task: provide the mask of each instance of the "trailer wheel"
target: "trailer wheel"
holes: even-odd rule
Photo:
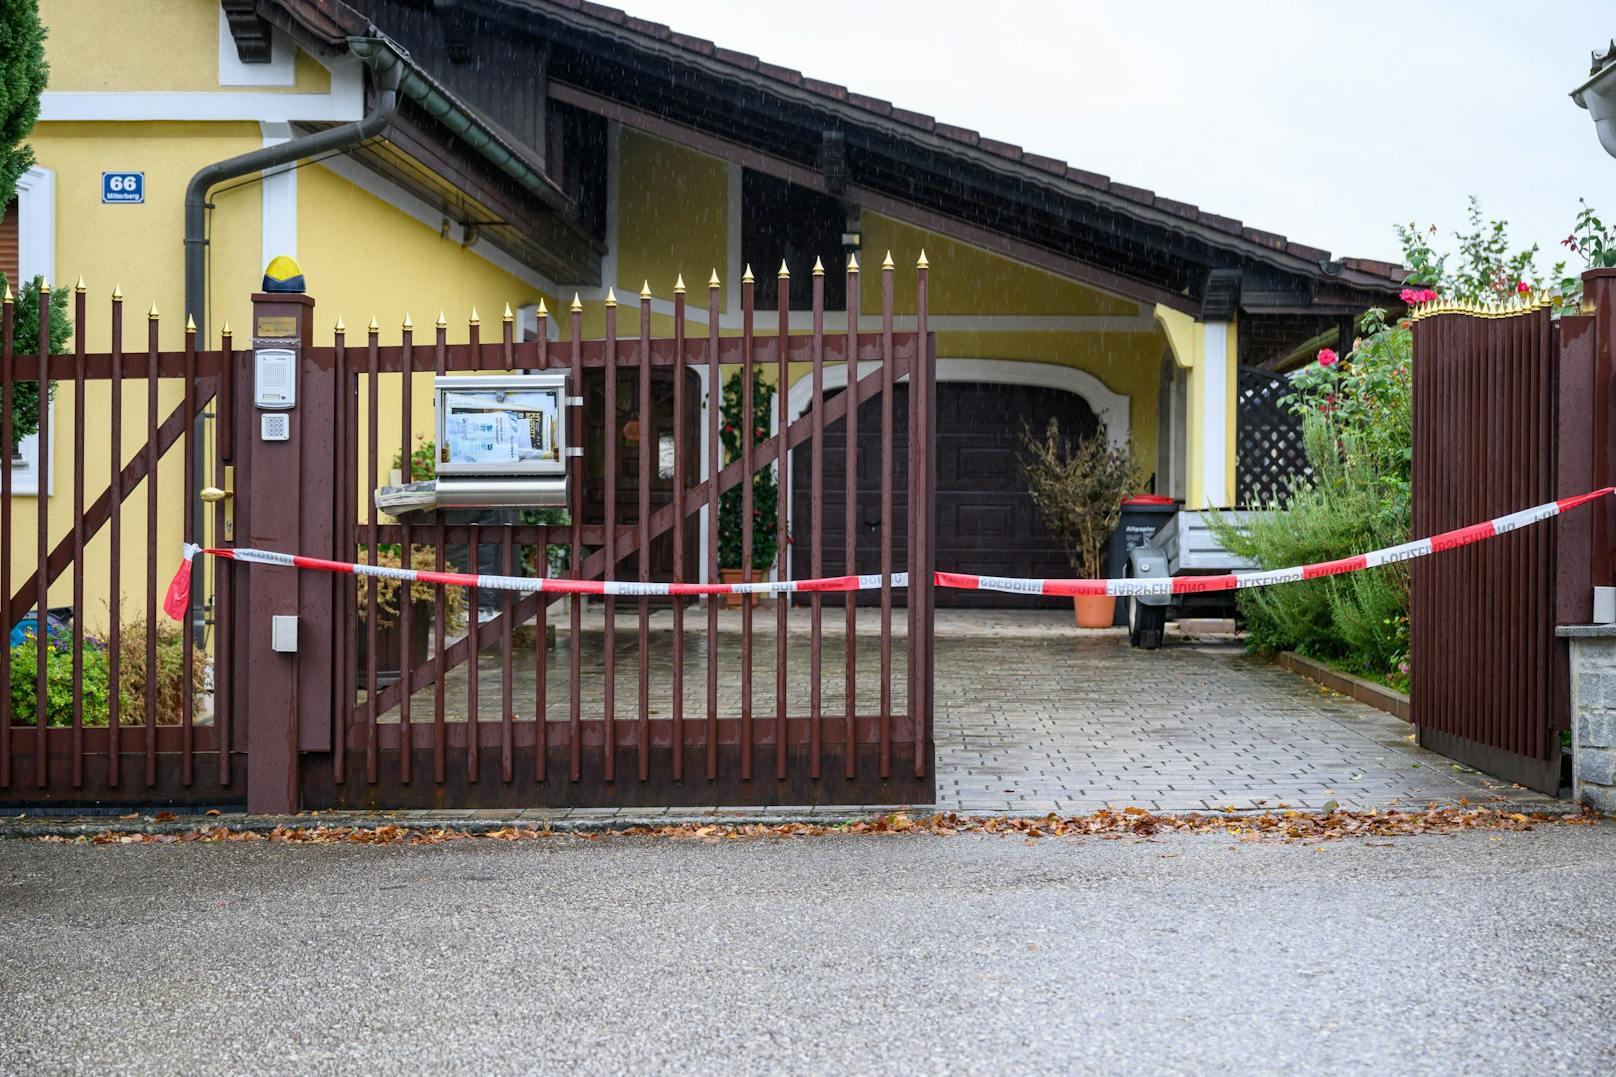
[[[1165,606],[1151,605],[1140,602],[1137,597],[1131,596],[1127,601],[1128,634],[1131,646],[1142,649],[1157,649],[1162,645],[1167,610]],[[1128,576],[1133,577],[1131,564],[1128,570]]]

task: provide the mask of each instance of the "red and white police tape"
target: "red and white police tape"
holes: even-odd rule
[[[1037,579],[936,572],[935,586],[1057,596],[1088,595],[1122,596],[1200,593],[1268,586],[1346,573],[1412,559],[1474,543],[1545,521],[1573,508],[1616,493],[1614,486],[1540,505],[1452,531],[1339,560],[1275,570],[1155,579]],[[184,550],[184,563],[170,584],[163,610],[179,620],[189,604],[190,564],[197,552],[241,562],[444,585],[525,592],[571,593],[631,597],[695,597],[737,594],[832,593],[879,589],[884,581],[881,574],[852,575],[800,580],[778,580],[729,584],[665,583],[563,579],[474,574],[375,566],[246,548],[206,548],[187,543]],[[891,587],[907,587],[908,573],[892,573]]]

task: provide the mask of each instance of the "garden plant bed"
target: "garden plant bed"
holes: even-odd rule
[[[1408,695],[1368,679],[1334,669],[1326,664],[1290,651],[1283,651],[1276,655],[1274,661],[1284,669],[1301,675],[1336,692],[1383,711],[1405,721],[1411,721]]]

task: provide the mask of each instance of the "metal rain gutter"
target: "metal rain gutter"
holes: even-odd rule
[[[428,79],[424,78],[391,43],[379,38],[349,37],[346,42],[350,52],[380,74],[398,73],[398,90],[448,129],[458,138],[536,197],[550,209],[568,218],[576,217],[577,207],[548,177],[530,166],[491,131]]]

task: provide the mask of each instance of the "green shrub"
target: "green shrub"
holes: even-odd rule
[[[769,467],[755,474],[753,481],[752,544],[752,569],[765,573],[774,563],[777,550],[777,518],[778,486],[774,467]],[[744,488],[738,484],[720,494],[718,563],[721,568],[738,569],[742,567],[743,552]],[[738,370],[724,383],[721,400],[721,437],[725,464],[741,458],[743,449],[744,404],[742,372]],[[770,416],[776,388],[754,374],[752,390],[753,414],[753,446],[764,445],[769,439]]]
[[[156,714],[159,724],[178,723],[183,710],[184,656],[182,628],[176,623],[162,619],[157,628]],[[128,624],[118,633],[120,725],[138,725],[144,721],[146,682],[146,632],[142,625]],[[72,646],[69,638],[47,638],[47,725],[61,728],[71,725],[74,687]],[[87,636],[83,648],[82,721],[88,727],[108,724],[110,659],[104,642]],[[37,650],[35,637],[30,633],[23,643],[10,649],[12,721],[17,726],[34,726],[37,712],[36,675]],[[205,656],[199,648],[194,655],[192,687],[197,698],[203,693]]]
[[[46,688],[47,726],[64,727],[72,724],[74,690],[73,651],[69,641],[54,639],[46,635]],[[34,726],[37,720],[37,673],[38,639],[31,631],[22,643],[10,649],[10,671],[12,723],[17,726]],[[109,672],[108,656],[104,648],[86,641],[83,656],[82,694],[82,719],[85,725],[105,725],[108,717],[108,694]]]

